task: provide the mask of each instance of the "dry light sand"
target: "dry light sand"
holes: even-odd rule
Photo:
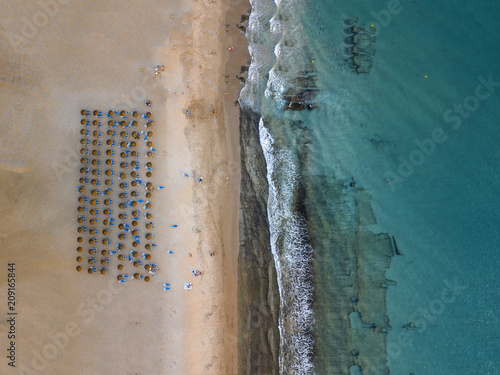
[[[2,319],[0,327],[0,374],[235,374],[237,334],[236,299],[236,267],[238,240],[239,161],[237,108],[233,105],[240,87],[235,77],[245,59],[246,44],[235,24],[248,6],[246,2],[198,1],[168,2],[156,0],[57,1],[53,0],[0,2],[0,105],[2,116],[0,132],[0,300]],[[146,110],[145,99],[153,100],[155,158],[153,183],[166,186],[153,195],[156,248],[152,255],[161,270],[147,283],[140,279],[121,284],[116,281],[116,262],[110,265],[110,274],[102,275],[76,272],[77,219],[81,109]],[[15,368],[9,366],[5,354],[9,347],[7,315],[7,265],[10,261],[16,264],[16,309]],[[153,69],[158,64],[167,67],[162,75],[155,77]],[[184,281],[194,283],[191,292],[183,289]],[[194,267],[204,274],[195,279],[191,273]],[[171,291],[163,291],[164,281],[172,284]],[[203,176],[201,184],[190,176]],[[201,227],[201,232],[193,233],[193,226]],[[237,46],[234,52],[227,51],[229,45]]]

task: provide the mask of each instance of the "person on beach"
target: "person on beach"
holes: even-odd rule
[[[151,100],[147,100],[145,104],[147,105],[145,106],[151,107],[152,105],[152,101]]]

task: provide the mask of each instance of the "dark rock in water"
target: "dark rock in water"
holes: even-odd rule
[[[376,51],[373,44],[376,43],[375,28],[371,27],[366,28],[355,24],[344,30],[351,34],[346,38],[344,40],[347,45],[345,51],[347,55],[346,62],[353,72],[360,74],[369,74],[370,71],[373,65],[373,59]],[[345,23],[350,25],[352,22]]]
[[[394,236],[392,236],[392,240],[394,251],[396,255],[404,255],[400,250],[398,247]]]
[[[413,322],[409,322],[409,323],[403,326],[402,327],[402,328],[407,330],[410,331],[415,331],[417,328],[416,324]]]
[[[310,71],[303,76],[297,77],[291,81],[292,86],[283,94],[283,98],[286,102],[284,109],[287,110],[302,110],[306,109],[311,110],[316,108],[316,104],[314,103],[317,93],[316,80],[316,76],[312,76]]]
[[[240,215],[239,227],[240,233],[240,246],[238,260],[238,373],[243,375],[264,374],[279,374],[279,363],[278,365],[280,336],[278,327],[279,305],[279,297],[276,272],[270,245],[269,223],[267,213],[267,206],[268,188],[266,164],[259,139],[259,114],[251,112],[240,111],[241,178]]]

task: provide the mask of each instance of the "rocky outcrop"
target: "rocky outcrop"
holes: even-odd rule
[[[278,324],[279,308],[279,297],[274,259],[271,252],[269,228],[267,210],[268,188],[266,164],[260,143],[258,126],[260,117],[257,113],[241,110],[240,116],[241,173],[240,214],[239,224],[240,236],[240,246],[238,262],[238,366],[240,375],[278,374],[279,336]]]

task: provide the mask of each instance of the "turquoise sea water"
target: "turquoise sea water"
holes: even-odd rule
[[[288,374],[303,373],[336,374],[341,370],[329,367],[328,356],[335,356],[329,337],[340,333],[328,331],[328,306],[336,302],[328,291],[335,278],[329,276],[329,262],[335,262],[335,249],[329,245],[332,231],[343,224],[333,220],[333,212],[348,211],[349,207],[335,205],[342,200],[330,193],[335,180],[355,179],[356,185],[369,191],[377,224],[370,227],[374,232],[394,235],[403,256],[394,257],[386,277],[398,283],[387,290],[387,313],[392,328],[387,337],[388,364],[392,374],[500,374],[500,368],[500,285],[498,274],[500,263],[500,147],[500,35],[500,4],[492,1],[456,1],[432,0],[391,2],[381,1],[273,1],[255,0],[247,34],[252,58],[247,85],[242,92],[241,104],[261,112],[261,140],[268,165],[270,188],[269,213],[273,251],[278,269],[283,312],[281,321],[282,349],[281,371]],[[376,28],[375,55],[370,73],[358,75],[346,65],[345,18],[358,17],[358,25]],[[312,111],[282,111],[282,95],[297,74],[312,66],[317,75],[317,108]],[[414,321],[418,329],[407,333],[401,326]],[[300,187],[307,180],[308,188]]]

